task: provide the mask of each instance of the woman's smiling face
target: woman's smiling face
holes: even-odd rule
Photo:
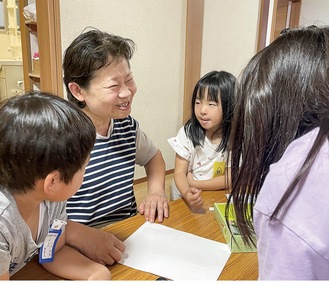
[[[131,107],[134,95],[138,91],[128,62],[125,58],[121,58],[104,67],[103,67],[95,72],[94,76],[89,85],[86,89],[82,89],[82,93],[86,104],[85,111],[92,117],[101,117],[104,119],[126,118],[131,112]]]

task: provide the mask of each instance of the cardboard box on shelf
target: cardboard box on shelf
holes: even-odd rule
[[[40,64],[39,59],[33,59],[33,73],[38,74],[40,74]]]
[[[236,225],[236,221],[234,212],[232,204],[230,206],[229,213],[229,217],[231,232],[229,229],[226,222],[225,215],[226,203],[214,203],[214,215],[220,229],[223,234],[226,241],[232,253],[235,252],[255,252],[257,251],[255,247],[249,247],[243,242],[242,237]]]

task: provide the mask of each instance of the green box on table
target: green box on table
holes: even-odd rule
[[[254,246],[250,247],[243,242],[242,237],[238,230],[236,226],[236,220],[233,208],[233,205],[230,204],[229,215],[229,223],[231,228],[231,232],[229,229],[226,222],[225,215],[226,203],[214,203],[214,214],[215,218],[226,241],[232,253],[235,252],[255,252],[257,251]]]

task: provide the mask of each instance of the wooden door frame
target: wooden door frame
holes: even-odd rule
[[[42,42],[38,45],[40,45],[47,48],[40,49],[40,57],[43,57],[44,60],[40,61],[40,70],[42,75],[48,79],[46,80],[41,80],[41,90],[44,91],[52,92],[61,97],[63,97],[62,61],[61,44],[60,17],[60,7],[59,0],[39,0],[37,7],[37,15],[41,15],[46,16],[44,20],[42,25],[38,25],[38,29],[42,37],[39,37]],[[48,71],[52,76],[44,76]]]
[[[270,36],[270,44],[275,38],[275,30],[277,18],[277,9],[279,4],[284,1],[291,2],[291,6],[289,26],[291,28],[298,27],[299,23],[300,15],[302,0],[292,0],[288,1],[284,0],[271,0],[275,2],[273,2],[273,6]],[[258,33],[258,39],[257,52],[264,48],[266,45],[266,39],[268,23],[270,6],[270,0],[260,0],[260,17]]]
[[[201,68],[202,42],[203,28],[204,6],[204,0],[187,0],[186,28],[185,58],[184,85],[183,113],[183,123],[186,122],[191,115],[190,104],[194,87],[200,77]]]

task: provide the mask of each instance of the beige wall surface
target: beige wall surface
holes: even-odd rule
[[[232,73],[233,75],[238,76],[241,71],[245,66],[249,59],[255,54],[257,45],[258,19],[260,4],[260,0],[238,0],[234,1],[220,0],[205,0],[205,6],[202,55],[201,76],[212,70],[224,70]]]
[[[11,59],[13,56],[11,52],[8,49],[10,45],[10,40],[9,35],[4,34],[0,34],[0,58],[3,59]]]
[[[133,39],[136,43],[138,48],[131,62],[132,69],[137,84],[138,90],[134,100],[132,114],[140,123],[142,129],[162,151],[166,164],[166,170],[173,169],[175,154],[168,144],[166,139],[176,135],[178,128],[182,125],[183,114],[184,74],[185,52],[186,15],[187,0],[110,0],[99,0],[95,1],[83,0],[60,1],[62,51],[64,51],[72,40],[87,26],[93,26],[105,31]],[[244,66],[249,58],[255,53],[258,21],[259,0],[238,0],[234,1],[220,0],[205,0],[203,43],[201,74],[213,69],[224,69],[237,75]],[[137,167],[135,178],[145,177],[144,169]]]
[[[329,25],[329,1],[327,0],[302,0],[300,19],[300,25],[303,26],[316,25],[320,26],[325,25]]]

